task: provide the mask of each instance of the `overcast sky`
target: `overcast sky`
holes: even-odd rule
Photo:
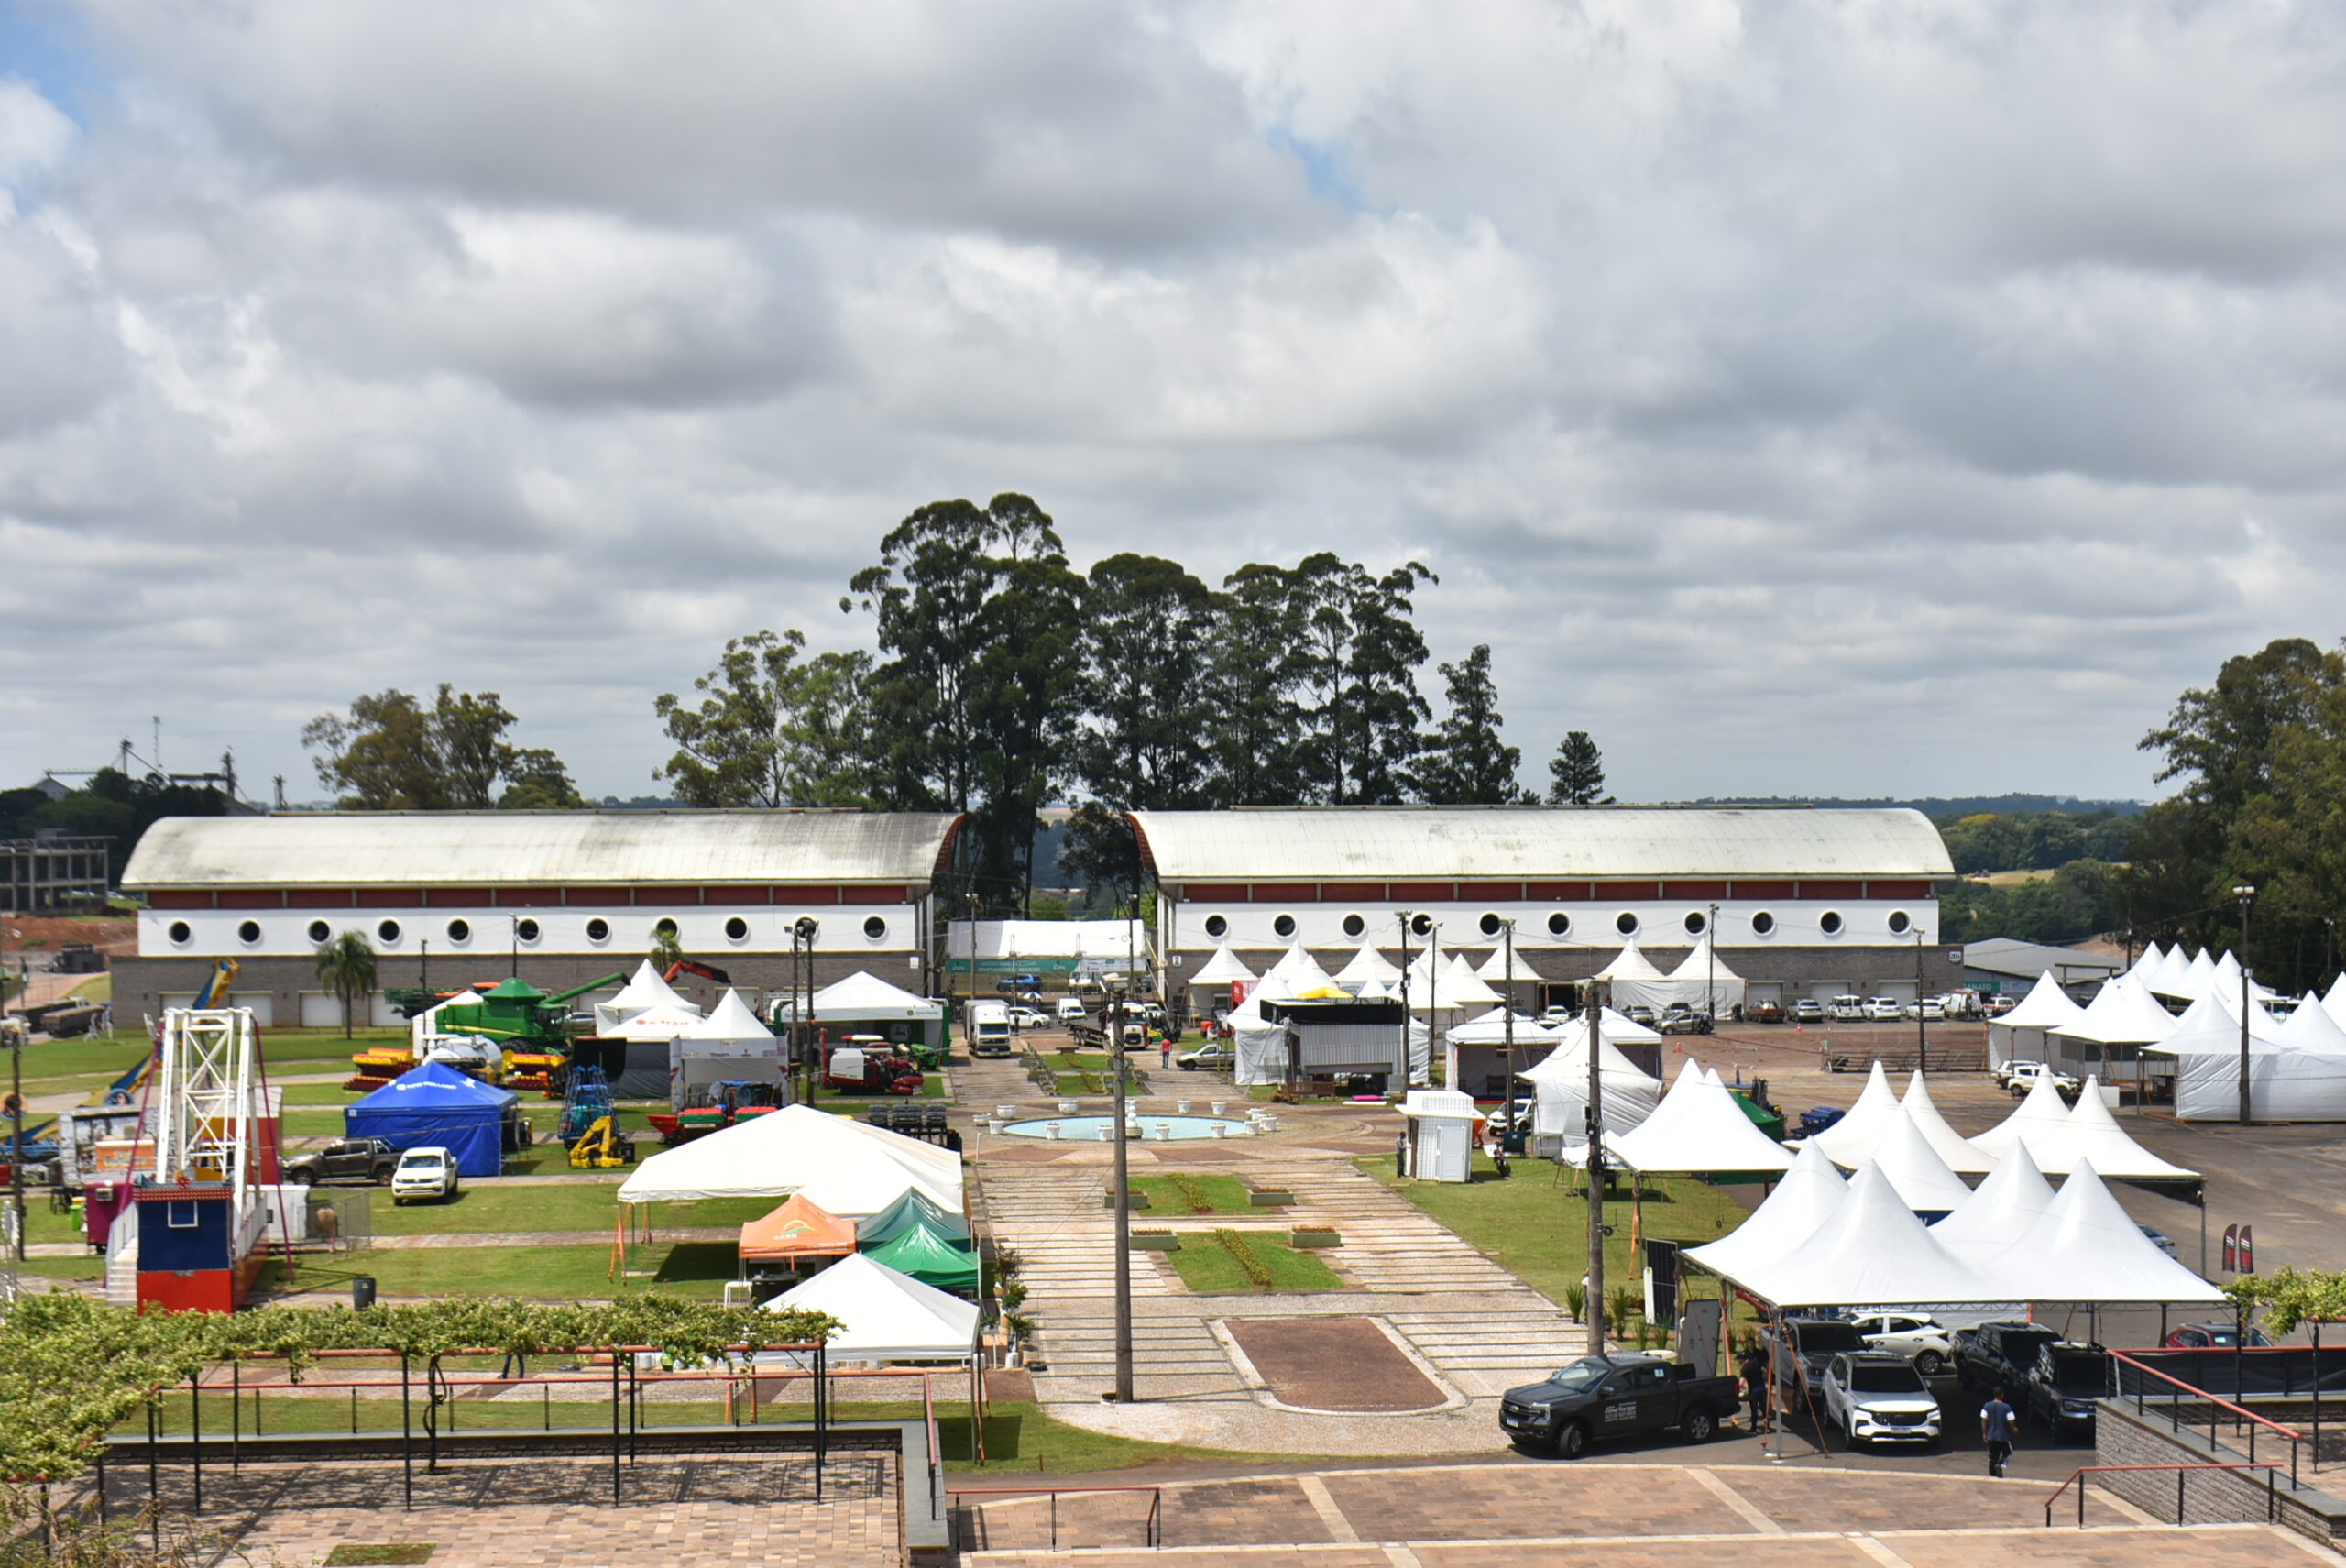
[[[2137,738],[2225,657],[2285,634],[2334,641],[2346,542],[2346,10],[2283,5],[1795,4],[862,4],[100,0],[0,4],[0,779],[97,765],[161,715],[166,766],[207,767],[231,744],[247,778],[316,797],[299,729],[365,689],[494,688],[595,795],[659,793],[655,693],[685,689],[729,634],[796,625],[821,647],[866,638],[836,599],[887,528],[925,500],[1025,490],[1052,511],[1079,565],[1126,548],[1174,555],[1205,576],[1322,549],[1433,567],[1419,609],[1438,661],[1488,640],[1528,780],[1568,727],[1593,731],[1625,800],[1752,794],[2154,793]]]

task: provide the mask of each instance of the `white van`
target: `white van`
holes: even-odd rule
[[[1008,1003],[998,1000],[979,999],[969,1003],[966,1011],[966,1030],[972,1057],[1008,1057],[1014,1054]]]
[[[1072,1025],[1086,1022],[1087,1012],[1084,1003],[1080,998],[1071,995],[1060,998],[1057,1004],[1056,1011],[1057,1021],[1063,1025]]]

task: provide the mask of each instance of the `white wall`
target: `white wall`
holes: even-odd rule
[[[138,916],[141,957],[233,955],[309,957],[320,942],[348,929],[363,932],[379,954],[416,954],[426,941],[433,956],[505,955],[513,949],[512,918],[536,921],[538,937],[520,943],[521,954],[610,955],[615,961],[638,958],[652,946],[659,921],[674,920],[684,949],[720,963],[726,952],[789,952],[792,927],[803,915],[818,922],[817,950],[825,954],[899,954],[918,949],[919,927],[914,905],[622,909],[554,908],[521,911],[429,909],[147,911]],[[383,935],[384,922],[396,924],[396,936]],[[877,935],[866,934],[866,923],[879,920]],[[598,939],[589,932],[597,920],[605,932]],[[185,938],[175,941],[173,931],[184,927]]]
[[[1518,951],[1567,948],[1616,951],[1626,940],[1616,923],[1624,914],[1635,918],[1639,945],[1657,949],[1690,948],[1699,938],[1685,926],[1690,915],[1708,919],[1708,904],[1648,902],[1410,905],[1437,923],[1442,948],[1494,948],[1500,938],[1482,930],[1485,916],[1515,919]],[[1924,900],[1738,900],[1720,903],[1713,938],[1722,950],[1849,945],[1876,948],[1890,943],[1912,944],[1918,928],[1927,943],[1938,929],[1936,901]],[[1284,948],[1299,938],[1314,952],[1356,948],[1365,939],[1391,953],[1401,946],[1397,910],[1377,905],[1299,903],[1294,905],[1183,903],[1173,914],[1173,945],[1179,949],[1209,948],[1225,940],[1238,949]],[[1571,923],[1562,938],[1550,935],[1549,918],[1561,912]],[[1346,916],[1358,916],[1363,934],[1351,935],[1343,928]],[[1276,923],[1283,916],[1293,919],[1293,935],[1280,935]],[[1824,928],[1828,913],[1840,916],[1840,930],[1829,933]],[[1760,933],[1753,917],[1770,916],[1773,928]],[[1219,936],[1207,927],[1215,916],[1227,924]],[[1411,950],[1424,947],[1425,938],[1412,935]],[[1905,929],[1892,929],[1900,915]]]

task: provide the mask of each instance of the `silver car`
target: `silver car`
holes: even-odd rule
[[[1828,1363],[1821,1391],[1825,1418],[1839,1427],[1852,1449],[1876,1442],[1918,1442],[1935,1449],[1942,1437],[1942,1410],[1919,1373],[1902,1358],[1881,1351],[1836,1354]]]

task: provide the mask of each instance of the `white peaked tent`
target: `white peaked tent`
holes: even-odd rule
[[[1711,935],[1706,929],[1688,956],[1669,977],[1672,991],[1669,1002],[1686,1002],[1718,1017],[1743,1004],[1746,992],[1746,981],[1716,954]]]
[[[1460,1008],[1504,1003],[1508,1000],[1481,980],[1463,954],[1456,954],[1443,975],[1440,991],[1440,1001],[1445,1009],[1453,1006]]]
[[[1354,995],[1356,1001],[1396,1000],[1395,993],[1387,990],[1384,983],[1375,979],[1361,982]]]
[[[2057,1140],[2068,1119],[2068,1110],[2049,1076],[2039,1078],[2015,1110],[1998,1125],[1972,1137],[1969,1142],[1992,1158],[2001,1159],[2014,1140],[2025,1137],[2034,1154]]]
[[[1540,978],[1527,959],[1520,947],[1512,945],[1505,938],[1474,971],[1479,979],[1495,987],[1503,987],[1510,983],[1508,972],[1511,954],[1512,965],[1512,983],[1519,986],[1537,982]]]
[[[735,991],[729,987],[709,1015],[672,1036],[669,1047],[669,1095],[672,1108],[680,1110],[694,1102],[695,1092],[718,1082],[782,1083],[780,1042]]]
[[[1939,1112],[1921,1070],[1913,1071],[1900,1105],[1947,1168],[1960,1177],[1984,1176],[1991,1171],[1997,1162],[1955,1131]]]
[[[1999,1291],[1982,1296],[1978,1273],[1936,1242],[1881,1169],[1869,1164],[1851,1179],[1844,1201],[1811,1235],[1730,1277],[1761,1299],[1781,1307],[1855,1307],[1886,1303],[1949,1303],[2012,1298]]]
[[[2079,1017],[2047,1031],[2048,1059],[2074,1073],[2092,1072],[2113,1081],[2112,1063],[2126,1064],[2128,1079],[2141,1080],[2140,1050],[2166,1037],[2175,1030],[2176,1018],[2132,976],[2121,975],[2105,982]]]
[[[834,1215],[856,1220],[882,1212],[912,1189],[953,1213],[964,1211],[962,1161],[959,1154],[843,1117],[795,1104],[652,1155],[630,1173],[617,1193],[618,1202],[630,1203],[731,1197],[784,1197],[799,1193]]]
[[[2178,988],[2176,994],[2195,1000],[2206,995],[2217,984],[2217,970],[2208,950],[2204,948],[2196,953],[2184,970],[2176,979]]]
[[[2061,1129],[2048,1140],[2024,1134],[2033,1155],[2045,1174],[2064,1174],[2089,1168],[2108,1178],[2133,1181],[2190,1182],[2198,1179],[2198,1172],[2176,1166],[2143,1148],[2121,1127],[2098,1091],[2098,1081],[2088,1076],[2075,1106],[2070,1109]]]
[[[1188,976],[1188,983],[1193,985],[1227,985],[1233,982],[1251,981],[1256,979],[1255,973],[1238,959],[1226,942],[1219,946],[1204,965]]]
[[[689,1004],[672,1006],[664,1004],[638,1011],[601,1032],[603,1037],[640,1042],[655,1041],[665,1042],[702,1022],[702,1014],[699,1009]]]
[[[1584,1138],[1588,1058],[1585,1031],[1567,1031],[1540,1036],[1542,1044],[1553,1043],[1553,1048],[1538,1062],[1517,1075],[1533,1086],[1535,1100],[1533,1130],[1538,1135],[1561,1135],[1571,1142]],[[1630,1063],[1609,1041],[1599,1038],[1598,1054],[1600,1101],[1608,1136],[1618,1135],[1650,1121],[1661,1100],[1663,1085]]]
[[[1898,1112],[1899,1101],[1879,1059],[1873,1063],[1863,1090],[1847,1113],[1833,1125],[1806,1141],[1818,1146],[1837,1164],[1851,1170],[1862,1166],[1872,1145]]]
[[[477,1005],[484,1000],[481,993],[470,987],[416,1014],[410,1020],[411,1049],[420,1055],[423,1048],[422,1042],[426,1036],[442,1032],[434,1017],[443,1008]]]
[[[1687,1256],[1709,1272],[1740,1279],[1746,1270],[1769,1265],[1814,1234],[1829,1221],[1847,1197],[1847,1183],[1820,1148],[1803,1148],[1794,1158],[1781,1183],[1738,1228],[1721,1240],[1688,1250]]]
[[[619,994],[595,1006],[597,1032],[608,1036],[614,1034],[617,1025],[627,1019],[650,1009],[657,1008],[699,1015],[700,1009],[674,990],[664,980],[660,970],[646,958]]]
[[[2143,950],[2127,971],[2147,984],[2156,973],[2166,954],[2154,939],[2146,945]]]
[[[1869,1165],[1887,1178],[1911,1209],[1931,1218],[1950,1213],[1968,1201],[1972,1191],[1932,1146],[1910,1112],[1902,1106],[1874,1145]]]
[[[1507,1037],[1509,1009],[1498,1006],[1445,1030],[1445,1038],[1462,1044],[1487,1044],[1502,1042]],[[1518,1047],[1528,1044],[1551,1045],[1562,1039],[1569,1026],[1553,1026],[1520,1012],[1512,1013],[1514,1039]]]
[[[1335,988],[1335,981],[1299,943],[1291,947],[1266,975],[1266,980],[1275,974],[1285,985],[1288,995],[1300,995],[1314,989]]]
[[[2346,1031],[2309,992],[2307,1000],[2279,1023],[2273,1035],[2275,1043],[2290,1049],[2320,1052],[2346,1052]]]
[[[1624,1041],[1647,1042],[1660,1041],[1665,1037],[1659,1031],[1639,1024],[1610,1007],[1605,1007],[1599,1014],[1599,1037],[1617,1045]],[[1578,1026],[1584,1032],[1584,1023]]]
[[[2084,1012],[2055,981],[2051,970],[2041,975],[2029,992],[2012,1011],[1988,1023],[1990,1066],[1996,1067],[2015,1060],[2046,1060],[2046,1033],[2078,1020]]]
[[[2346,1053],[2321,1043],[2320,1021],[2337,1026],[2325,1009],[2303,1010],[2286,1025],[2273,1025],[2261,1015],[2251,1019],[2250,1064],[2252,1114],[2261,1120],[2330,1121],[2346,1119]],[[2194,1003],[2180,1019],[2175,1032],[2150,1051],[2175,1059],[2175,1113],[2178,1121],[2233,1121],[2239,1114],[2240,1023],[2220,996],[2209,995]],[[2284,1042],[2283,1035],[2293,1032],[2297,1044]]]
[[[1401,970],[1387,959],[1372,944],[1365,943],[1334,977],[1340,984],[1365,986],[1371,982],[1387,984],[1399,980]]]
[[[1976,1266],[2008,1251],[2015,1238],[2024,1234],[2053,1204],[2055,1193],[2030,1154],[2024,1139],[2016,1139],[1996,1168],[1962,1205],[1931,1227],[1934,1238],[1959,1258]]]
[[[2070,1173],[2048,1209],[1984,1268],[2010,1283],[2009,1299],[2110,1303],[2218,1302],[2226,1299],[2224,1291],[2195,1276],[2150,1241],[2109,1191],[2094,1164],[2085,1161]]]
[[[1670,981],[1642,952],[1635,938],[1629,938],[1610,962],[1593,978],[1608,985],[1611,1001],[1617,1005],[1643,1005],[1659,1008],[1676,999]]]
[[[767,1310],[806,1310],[828,1314],[842,1325],[826,1342],[828,1364],[967,1361],[977,1353],[980,1310],[977,1304],[926,1285],[861,1254],[851,1254],[767,1303]]]
[[[1760,1132],[1716,1076],[1705,1078],[1690,1058],[1669,1094],[1646,1123],[1619,1136],[1606,1135],[1605,1151],[1606,1166],[1653,1174],[1780,1172],[1790,1168],[1793,1156]],[[1586,1146],[1582,1145],[1576,1163],[1586,1164]]]
[[[2321,1000],[2322,1008],[2342,1025],[2346,1025],[2346,973],[2341,973],[2333,982],[2330,988]]]
[[[2236,1000],[2241,993],[2243,977],[2240,964],[2234,953],[2228,950],[2216,962],[2214,968],[2214,981],[2221,994]]]

